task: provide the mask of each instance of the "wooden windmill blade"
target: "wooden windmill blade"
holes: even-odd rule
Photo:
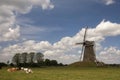
[[[80,61],[82,61],[82,58],[84,50],[84,42],[80,42],[82,43],[77,43],[74,45],[82,45],[82,47],[80,57]]]
[[[80,57],[80,61],[82,61],[82,59],[84,52],[84,47],[86,46],[82,45],[82,47]]]
[[[86,39],[86,35],[88,27],[86,27],[85,30],[83,41],[84,43]]]
[[[75,43],[75,45],[80,45],[81,44],[82,46],[83,42],[79,43]]]
[[[79,43],[74,44],[76,45],[80,45],[80,44],[84,45],[85,43],[87,30],[88,28],[87,26],[85,29],[84,37],[83,38],[83,42]]]
[[[80,59],[82,62],[82,57],[84,57],[84,53],[86,42],[85,44],[86,39],[86,35],[88,27],[85,28],[85,33],[84,34],[82,47]]]

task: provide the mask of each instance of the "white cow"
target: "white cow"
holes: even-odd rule
[[[25,71],[27,73],[33,73],[33,71],[29,68],[27,68],[21,67],[21,70]]]

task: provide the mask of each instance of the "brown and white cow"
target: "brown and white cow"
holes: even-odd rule
[[[10,68],[6,70],[9,72],[14,72],[19,70],[19,68]]]

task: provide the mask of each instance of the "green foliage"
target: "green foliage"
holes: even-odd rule
[[[51,64],[50,60],[49,59],[45,59],[45,62],[44,62],[46,66],[50,66]]]
[[[29,59],[30,59],[29,63],[33,64],[34,62],[35,53],[33,52],[31,52],[27,55],[29,55]]]
[[[0,68],[4,67],[2,66],[6,66],[8,65],[4,63],[0,63]]]
[[[45,56],[41,53],[39,51],[36,55],[36,59],[38,63],[42,63],[44,59],[43,57]]]
[[[20,58],[21,62],[22,63],[27,63],[27,57],[28,53],[27,52],[23,52],[25,53],[22,53],[20,57],[22,58]]]
[[[13,57],[12,60],[13,64],[16,64],[14,65],[19,66],[20,62],[20,53],[16,53]]]
[[[40,53],[31,52],[29,53],[25,52],[23,53],[17,53],[13,56],[12,61],[12,66],[15,66],[13,65],[17,66],[30,67],[36,67],[34,66],[38,67],[44,64],[42,63],[44,59],[43,57],[45,56],[43,54],[39,52]],[[36,61],[38,62],[35,62]]]
[[[55,60],[45,59],[44,63],[46,67],[47,66],[63,66],[62,62],[61,64],[57,64],[59,63]]]
[[[20,53],[22,54],[18,53],[13,56],[12,62],[14,62],[10,65],[13,66],[14,66],[15,63],[15,66],[22,67],[35,67],[48,66],[63,66],[63,64],[62,63],[58,64],[59,63],[55,60],[45,59],[44,61],[44,55],[42,53],[38,52],[39,53],[29,52],[31,53],[23,52],[25,53]]]
[[[51,60],[50,63],[52,65],[57,66],[58,64],[56,60]]]

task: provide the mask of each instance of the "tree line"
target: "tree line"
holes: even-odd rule
[[[13,62],[9,65],[13,66],[24,67],[35,67],[48,66],[63,66],[63,64],[62,63],[58,63],[56,60],[44,59],[44,55],[40,52],[34,53],[36,52],[31,52],[29,53],[26,52],[22,53],[17,53],[13,56],[12,61]]]

